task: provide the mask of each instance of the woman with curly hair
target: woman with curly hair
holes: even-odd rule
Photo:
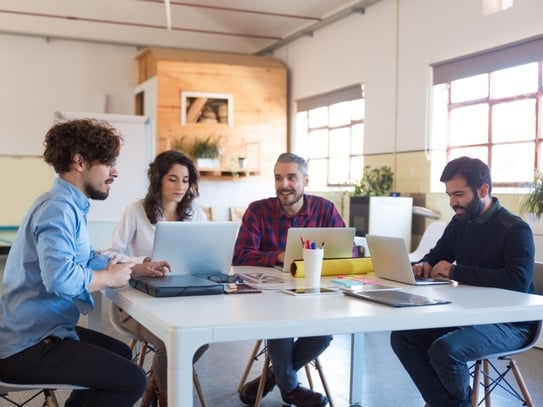
[[[120,261],[131,261],[145,264],[151,260],[156,223],[160,221],[208,221],[201,207],[194,203],[194,199],[199,196],[198,185],[198,172],[192,160],[186,155],[177,151],[170,150],[158,154],[153,162],[149,165],[148,173],[149,185],[145,199],[134,202],[127,207],[119,223],[114,230],[110,248],[103,253],[120,256]],[[155,350],[146,391],[142,399],[141,407],[156,406],[158,402],[161,407],[167,406],[167,362],[165,345],[161,340],[140,324],[122,309],[118,308],[120,325],[140,339],[150,343]],[[167,270],[149,269],[147,276],[162,276]],[[195,358],[196,361],[207,347],[203,347]]]

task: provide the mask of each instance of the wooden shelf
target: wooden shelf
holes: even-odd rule
[[[200,168],[199,171],[201,178],[206,179],[219,179],[232,178],[254,176],[259,175],[259,171],[255,169],[246,169],[234,170],[223,168]]]

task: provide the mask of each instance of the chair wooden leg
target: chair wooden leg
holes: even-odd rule
[[[484,379],[485,397],[485,407],[491,407],[491,399],[490,378],[490,363],[488,359],[484,359],[483,362]]]
[[[472,392],[471,401],[471,407],[477,407],[478,403],[479,394],[480,380],[480,372],[482,360],[481,362],[480,360],[475,362],[473,369],[474,369],[473,376]]]
[[[202,407],[207,407],[207,405],[201,384],[197,373],[195,369],[193,367],[193,380],[194,386],[195,388]]]
[[[269,353],[266,353],[262,371],[256,396],[255,402],[253,406],[255,407],[259,407],[265,385],[267,378],[267,370],[269,369],[270,363],[270,358],[268,354]]]
[[[314,362],[316,370],[317,370],[326,395],[329,401],[329,405],[330,407],[334,407],[330,391],[326,380],[324,374],[321,363],[320,362],[318,358],[315,358]]]
[[[45,405],[48,407],[59,407],[55,392],[53,389],[46,389],[44,390],[45,400]]]
[[[147,350],[147,342],[143,341],[141,341],[139,357],[138,358],[138,365],[141,367],[143,367]]]
[[[310,369],[310,365],[309,363],[304,366],[306,375],[310,389],[313,390],[314,386]]]
[[[516,362],[512,359],[508,362],[510,362],[512,370],[520,390],[524,398],[525,405],[529,407],[534,407],[535,405],[532,399],[524,380]]]
[[[262,340],[257,340],[254,347],[241,379],[238,386],[237,391],[240,392],[247,379],[249,373],[252,366],[254,362],[257,358],[260,351],[261,343],[262,345]]]

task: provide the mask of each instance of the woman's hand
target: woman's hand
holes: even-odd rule
[[[143,263],[137,264],[132,268],[132,275],[140,277],[145,276],[160,277],[171,271],[171,265],[166,261],[146,261],[147,257]]]

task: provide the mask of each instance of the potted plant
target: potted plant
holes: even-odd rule
[[[220,153],[219,140],[221,139],[211,136],[209,136],[203,139],[197,139],[191,144],[187,143],[183,137],[175,141],[175,148],[186,152],[197,160],[198,167],[203,168],[214,168],[219,167],[219,159]]]
[[[393,178],[394,174],[389,166],[373,167],[365,166],[361,180],[356,185],[352,196],[382,196],[387,194],[391,189],[393,185]]]
[[[349,225],[355,227],[357,236],[364,236],[368,233],[369,225],[369,208],[370,196],[376,196],[385,195],[391,190],[393,183],[393,172],[389,166],[375,167],[365,166],[362,176],[359,182],[355,184],[355,188],[350,198],[349,205]]]
[[[530,215],[538,221],[543,213],[543,173],[538,168],[534,172],[534,178],[531,186],[531,190],[521,203],[521,209],[528,213]]]

